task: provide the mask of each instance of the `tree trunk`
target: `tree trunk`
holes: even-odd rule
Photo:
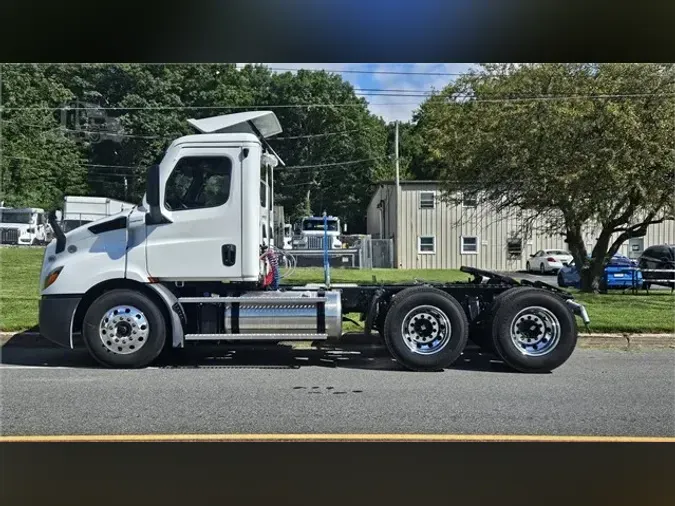
[[[604,267],[602,262],[598,262],[592,259],[591,262],[580,270],[580,288],[582,292],[598,293],[606,289],[604,281]]]

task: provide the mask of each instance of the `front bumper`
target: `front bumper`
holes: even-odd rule
[[[47,339],[61,346],[68,348],[73,348],[72,331],[73,318],[76,310],[81,300],[81,296],[74,295],[64,296],[61,295],[57,296],[43,296],[39,304],[39,326],[40,334]]]

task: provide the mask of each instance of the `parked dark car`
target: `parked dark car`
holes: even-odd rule
[[[636,268],[638,263],[621,254],[616,254],[612,258],[605,266],[604,273],[604,278],[607,288],[629,288],[635,283],[636,288],[640,286],[643,278],[640,272]],[[574,260],[564,266],[558,273],[557,278],[557,282],[560,287],[569,287],[580,288],[580,273],[576,266]]]
[[[657,245],[646,248],[638,260],[638,265],[640,269],[654,269],[671,270],[675,269],[675,245]],[[643,287],[647,288],[652,284],[666,286],[671,288],[675,288],[675,272],[643,272]],[[668,282],[671,278],[674,282]],[[653,281],[655,280],[666,280],[664,281]]]

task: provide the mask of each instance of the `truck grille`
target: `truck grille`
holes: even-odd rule
[[[307,238],[308,249],[323,249],[323,237],[309,236]]]
[[[18,238],[19,236],[18,229],[14,228],[10,229],[6,228],[2,228],[0,235],[0,243],[5,244],[18,244]]]

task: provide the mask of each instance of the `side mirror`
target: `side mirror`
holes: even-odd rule
[[[160,204],[160,176],[159,165],[154,165],[149,168],[147,176],[146,193],[146,198],[149,208],[149,214],[146,218],[146,224],[160,224],[166,220],[162,214]]]
[[[568,262],[564,262],[561,264],[565,267],[569,267],[569,263]]]

